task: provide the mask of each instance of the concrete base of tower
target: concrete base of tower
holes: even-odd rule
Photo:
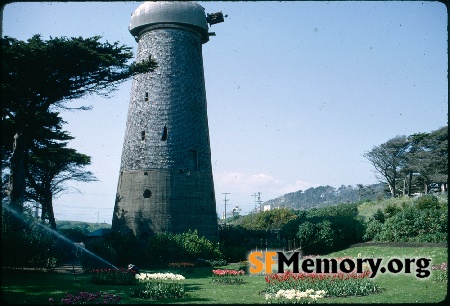
[[[146,170],[140,171],[132,170],[130,171],[122,171],[120,174],[112,223],[112,232],[127,232],[132,233],[140,239],[145,240],[157,233],[171,233],[176,234],[185,232],[189,230],[197,230],[199,235],[213,241],[218,241],[218,227],[215,198],[212,174],[198,171],[172,170]]]

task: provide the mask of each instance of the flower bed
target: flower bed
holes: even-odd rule
[[[293,289],[288,290],[284,290],[280,289],[277,293],[273,294],[265,294],[265,298],[270,303],[278,303],[301,304],[311,304],[316,303],[317,299],[320,299],[324,297],[327,291],[321,290],[316,291],[312,289],[308,289],[305,291],[301,291]]]
[[[173,262],[168,264],[169,268],[175,269],[175,271],[173,272],[180,273],[184,273],[182,274],[190,273],[194,273],[195,270],[194,269],[195,264],[190,262]]]
[[[167,273],[142,273],[135,276],[138,282],[138,286],[134,291],[134,296],[141,298],[157,300],[167,298],[181,298],[185,295],[184,284],[185,277],[179,274]]]
[[[242,270],[224,269],[215,269],[217,270],[212,270],[213,273],[212,280],[213,283],[224,284],[230,285],[233,284],[242,284],[243,282],[243,278],[242,276],[246,273]]]
[[[379,287],[369,279],[371,271],[367,271],[358,274],[356,273],[347,274],[342,272],[336,273],[293,273],[288,271],[282,274],[270,274],[265,276],[266,286],[265,293],[274,295],[280,290],[289,290],[294,289],[303,292],[309,289],[315,290],[316,291],[325,290],[327,298],[328,297],[361,296],[379,292]]]
[[[448,264],[446,263],[441,263],[443,264],[431,266],[433,271],[434,271],[435,276],[434,281],[439,282],[448,282],[448,271],[447,273],[448,268]]]
[[[91,277],[91,282],[95,284],[110,285],[129,285],[136,284],[135,274],[131,273],[127,270],[123,268],[119,269],[94,269],[87,272],[93,275]]]
[[[92,293],[88,292],[80,292],[76,295],[72,295],[67,293],[64,298],[62,298],[61,302],[63,305],[80,304],[118,304],[122,298],[120,296],[112,294],[99,292]],[[53,298],[49,298],[49,302],[52,306],[55,302]]]

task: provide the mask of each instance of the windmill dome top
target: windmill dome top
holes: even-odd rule
[[[143,29],[149,26],[156,25],[166,25],[173,24],[187,26],[196,30],[203,36],[208,35],[208,26],[205,11],[203,7],[197,3],[192,1],[184,2],[186,1],[147,1],[140,5],[131,16],[131,20],[129,28],[130,33],[134,36],[138,36]]]

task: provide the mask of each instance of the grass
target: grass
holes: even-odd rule
[[[61,274],[32,271],[2,271],[2,299],[9,304],[20,304],[49,305],[48,299],[52,297],[59,302],[66,292],[73,293],[84,291],[92,292],[101,291],[121,295],[123,304],[167,304],[171,303],[182,304],[266,304],[264,297],[260,293],[265,287],[264,277],[245,275],[244,279],[245,283],[241,285],[223,285],[211,283],[212,267],[195,268],[193,273],[184,273],[187,297],[181,299],[150,301],[131,297],[132,286],[114,286],[96,285],[89,282],[89,275],[83,275]],[[425,279],[418,279],[412,274],[385,274],[377,276],[374,280],[382,289],[381,293],[360,297],[334,298],[325,298],[319,303],[330,304],[337,304],[356,303],[360,304],[383,303],[437,303],[445,300],[447,296],[447,283],[434,282],[432,277]],[[447,248],[441,247],[421,247],[359,246],[326,255],[329,257],[341,257],[346,256],[357,257],[360,252],[362,257],[374,257],[386,259],[393,258],[411,258],[426,257],[432,259],[432,266],[448,261]],[[235,263],[225,268],[239,268]],[[155,271],[141,271],[145,272],[157,272]],[[175,274],[178,270],[172,270]]]
[[[401,208],[403,202],[407,205],[412,205],[416,199],[412,198],[408,198],[398,197],[400,198],[396,198],[384,199],[383,201],[377,202],[373,201],[361,203],[358,207],[358,215],[363,218],[363,219],[366,223],[377,211],[379,208],[382,212],[389,205],[397,206],[397,207]]]
[[[417,200],[416,198],[400,197],[395,198],[384,199],[381,201],[370,201],[362,203],[358,207],[358,214],[365,222],[369,221],[369,218],[373,216],[379,208],[382,212],[389,205],[396,206],[400,208],[404,205],[409,206],[413,205]],[[442,194],[434,194],[439,200],[440,203],[447,203],[448,199],[446,193]]]

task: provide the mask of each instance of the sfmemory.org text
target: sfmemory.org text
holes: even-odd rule
[[[395,274],[400,273],[415,273],[415,277],[422,278],[430,277],[431,271],[431,259],[427,258],[406,258],[402,259],[394,258],[388,260],[386,264],[382,265],[383,258],[346,258],[339,260],[332,258],[311,258],[301,259],[300,252],[293,252],[289,258],[282,252],[253,252],[249,254],[250,268],[249,272],[252,274],[257,274],[264,271],[268,274],[273,273],[273,265],[277,263],[277,273],[284,273],[284,269],[292,266],[292,273],[299,273],[300,270],[306,273],[363,273],[365,268],[369,268],[371,272],[370,278],[375,277],[379,272],[383,274],[387,272]]]

